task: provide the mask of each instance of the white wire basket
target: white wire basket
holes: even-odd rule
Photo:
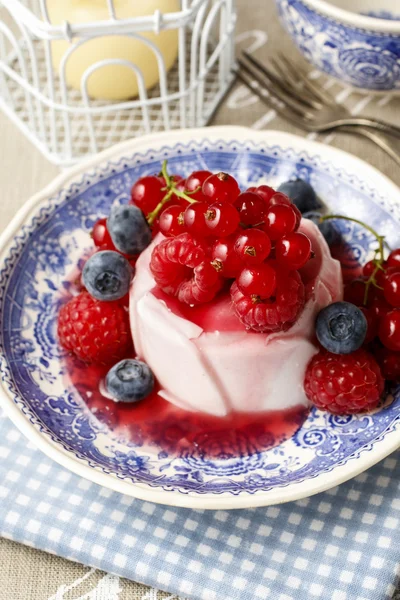
[[[36,147],[52,162],[61,166],[71,165],[122,140],[156,131],[187,127],[203,126],[208,123],[233,80],[235,12],[235,0],[176,0],[180,10],[163,14],[158,9],[150,15],[132,18],[118,18],[118,0],[103,0],[108,10],[106,19],[102,21],[53,24],[50,19],[47,0],[0,0],[0,107],[17,125]],[[157,83],[147,90],[143,69],[133,62],[116,58],[109,58],[94,62],[84,70],[77,89],[68,84],[68,63],[83,44],[103,36],[123,36],[138,40],[151,50],[155,57],[158,71]],[[89,78],[102,67],[126,67],[136,76],[137,97],[116,101],[95,99],[90,95]],[[171,69],[167,70],[163,54],[154,42],[147,38],[148,32],[158,33],[175,29],[177,38],[177,58]],[[54,67],[54,41],[66,40],[68,45],[58,67]],[[148,0],[132,0],[142,4]]]

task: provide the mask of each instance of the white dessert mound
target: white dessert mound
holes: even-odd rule
[[[150,366],[161,386],[161,395],[169,401],[187,410],[202,412],[217,416],[225,416],[231,412],[261,412],[281,410],[309,404],[302,388],[306,366],[317,349],[314,340],[314,321],[319,310],[334,301],[342,299],[343,286],[339,261],[332,259],[328,246],[317,228],[311,221],[303,219],[300,229],[311,238],[315,256],[301,272],[306,286],[308,300],[299,319],[288,331],[269,335],[246,331],[234,315],[228,293],[217,302],[204,305],[209,313],[208,325],[213,321],[224,325],[216,329],[211,326],[203,327],[185,317],[174,303],[169,304],[153,295],[155,283],[148,267],[153,247],[164,238],[158,235],[150,247],[140,256],[136,266],[136,275],[130,291],[130,319],[133,338],[137,355]]]

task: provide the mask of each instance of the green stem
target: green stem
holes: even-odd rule
[[[383,265],[384,259],[384,236],[379,235],[372,227],[357,219],[340,215],[328,215],[321,217],[320,221],[323,222],[332,219],[340,219],[356,223],[363,227],[373,235],[378,242],[379,246],[377,250],[375,250],[375,257],[373,260],[375,266],[374,270],[367,281],[365,283],[365,290],[363,304],[367,305],[369,290],[371,285],[380,288],[376,280],[376,276],[380,269],[384,271]]]
[[[165,179],[166,185],[165,189],[167,193],[166,194],[152,212],[147,215],[147,221],[150,226],[152,225],[160,213],[165,204],[168,202],[173,195],[183,199],[191,204],[197,202],[187,194],[177,188],[175,183],[170,176],[167,169],[167,160],[164,160],[162,164],[161,175]]]
[[[167,188],[170,189],[171,189],[172,185],[172,182],[167,169],[167,160],[164,160],[162,164],[162,166],[161,173],[165,180]]]
[[[349,221],[358,224],[366,229],[371,232],[372,235],[376,238],[379,243],[379,251],[383,257],[383,244],[384,236],[380,236],[373,228],[361,221],[357,219],[341,215],[327,215],[320,218],[321,222],[328,220],[335,219],[339,219]]]
[[[174,192],[175,191],[171,188],[155,208],[154,210],[147,215],[147,221],[150,226],[152,225],[161,211],[163,207],[169,200],[172,196]]]
[[[197,201],[184,192],[180,190],[178,190],[173,184],[173,189],[174,193],[176,196],[185,200],[189,203],[192,204],[196,203]]]

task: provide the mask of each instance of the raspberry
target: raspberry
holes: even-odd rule
[[[263,333],[284,331],[290,328],[296,320],[304,307],[305,301],[305,290],[298,271],[292,271],[288,273],[284,273],[277,271],[277,283],[275,297],[265,300],[246,295],[241,292],[236,282],[234,282],[231,288],[231,296],[237,316],[247,329]],[[266,264],[273,264],[273,260]]]
[[[384,388],[384,381],[379,367],[373,356],[361,348],[353,353],[346,355],[337,355],[322,351],[313,357],[307,367],[304,384],[306,396],[318,408],[337,414],[351,414],[374,409],[379,404]]]
[[[132,343],[128,313],[120,302],[106,302],[93,299],[88,292],[82,292],[60,308],[58,322],[58,335],[62,346],[73,353],[84,362],[105,364],[117,362],[128,355],[132,348]]]
[[[217,271],[207,259],[205,246],[195,239],[188,233],[183,233],[176,237],[165,239],[153,249],[150,265],[150,269],[157,284],[162,290],[169,294],[177,297],[180,301],[190,305],[199,304],[211,301],[222,287],[223,281]]]

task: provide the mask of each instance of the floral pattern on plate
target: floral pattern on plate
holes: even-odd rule
[[[165,446],[125,440],[117,436],[96,418],[73,387],[68,384],[61,352],[56,340],[56,320],[63,290],[70,289],[70,271],[82,265],[82,258],[92,247],[89,232],[96,219],[107,214],[113,202],[126,202],[133,182],[140,176],[159,171],[162,159],[168,158],[171,171],[188,174],[195,165],[215,171],[225,170],[236,176],[243,187],[267,181],[273,186],[292,176],[307,178],[335,213],[355,214],[387,233],[388,244],[398,244],[398,226],[400,207],[339,167],[308,153],[274,144],[236,141],[206,141],[179,143],[141,155],[136,153],[93,169],[70,187],[43,202],[22,227],[8,249],[0,274],[2,380],[14,402],[37,430],[54,444],[92,468],[133,483],[186,494],[253,494],[283,487],[319,476],[371,450],[375,443],[397,427],[400,416],[400,393],[396,390],[381,410],[369,415],[340,417],[313,410],[291,438],[265,450],[252,444],[243,433],[227,450],[216,436],[206,441],[210,450],[206,456],[189,448],[177,456],[165,450]],[[367,260],[373,248],[373,239],[363,230],[353,224],[338,222],[347,245],[354,250],[358,262]]]

